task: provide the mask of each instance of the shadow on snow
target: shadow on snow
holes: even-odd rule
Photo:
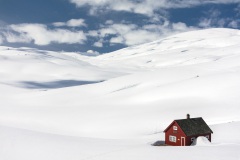
[[[60,81],[46,82],[40,82],[28,81],[24,81],[20,83],[21,85],[21,87],[31,89],[53,89],[69,87],[84,85],[93,84],[102,82],[104,81],[85,81],[69,80],[58,80]]]

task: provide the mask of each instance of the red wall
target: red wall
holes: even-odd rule
[[[167,131],[165,133],[165,144],[175,146],[181,146],[181,137],[185,137],[186,138],[185,140],[187,139],[186,136],[178,124],[174,121],[169,127]],[[170,142],[169,140],[169,136],[171,136],[169,135],[176,136],[176,143],[174,142]],[[177,126],[178,127],[177,132],[178,133],[174,133],[173,126]]]

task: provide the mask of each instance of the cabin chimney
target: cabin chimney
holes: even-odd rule
[[[186,117],[186,119],[190,119],[190,114],[187,114]]]

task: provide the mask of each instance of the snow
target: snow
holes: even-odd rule
[[[218,28],[187,32],[179,34],[153,42],[123,49],[110,53],[93,57],[86,56],[75,53],[45,51],[29,48],[15,48],[0,46],[0,155],[0,159],[9,160],[67,160],[92,159],[100,160],[121,159],[128,160],[164,159],[168,160],[175,159],[188,159],[193,156],[196,160],[214,159],[218,160],[225,159],[235,160],[239,159],[240,139],[238,135],[240,128],[240,101],[239,97],[240,85],[240,30]],[[159,147],[150,145],[155,142],[164,140],[163,130],[175,119],[185,118],[187,112],[193,117],[202,117],[210,126],[213,132],[211,145],[207,145],[203,138],[198,139],[196,146],[182,147]]]
[[[207,138],[203,136],[200,136],[196,138],[191,145],[194,146],[207,146],[211,145],[211,143]]]

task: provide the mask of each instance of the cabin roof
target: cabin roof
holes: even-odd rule
[[[210,128],[202,118],[203,117],[198,117],[200,118],[195,118],[183,119],[175,120],[176,123],[177,121],[177,123],[181,128],[186,135],[187,136],[197,135],[202,134],[213,133],[213,132]]]

